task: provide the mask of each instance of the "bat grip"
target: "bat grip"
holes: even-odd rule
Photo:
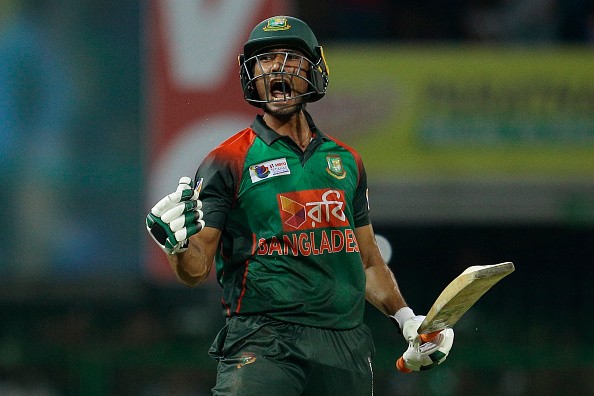
[[[420,334],[419,336],[422,344],[424,343],[433,341],[439,334],[442,330],[438,330],[430,333],[424,334]]]
[[[419,336],[421,344],[425,344],[424,343],[433,341],[438,336],[441,331],[441,330],[425,334],[420,334]],[[405,362],[403,358],[403,356],[400,356],[396,362],[396,367],[399,372],[406,373],[410,373],[413,371],[412,370],[406,367]]]

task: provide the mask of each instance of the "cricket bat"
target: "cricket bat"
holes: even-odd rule
[[[492,265],[473,266],[469,267],[448,284],[435,301],[418,329],[421,344],[430,341],[438,335],[441,330],[453,326],[475,303],[485,293],[495,284],[516,269],[511,261]],[[406,368],[402,357],[395,363],[399,371],[410,372]]]

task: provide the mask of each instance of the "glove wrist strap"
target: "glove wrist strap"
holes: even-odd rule
[[[183,252],[187,250],[188,248],[189,242],[187,238],[186,240],[185,240],[179,244],[179,246],[173,248],[168,254],[171,255],[175,255]]]
[[[410,308],[408,307],[404,307],[399,309],[396,313],[390,316],[390,318],[394,324],[395,324],[398,329],[401,334],[402,332],[402,328],[405,321],[415,316],[415,315],[414,311]]]

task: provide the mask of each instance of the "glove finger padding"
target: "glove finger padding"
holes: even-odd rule
[[[403,372],[422,371],[430,369],[442,363],[446,359],[453,344],[454,338],[454,332],[452,328],[442,330],[437,337],[431,341],[420,345],[416,342],[410,342],[407,350],[398,362],[398,369]],[[401,367],[403,362],[405,367]]]
[[[157,203],[151,210],[146,219],[146,225],[149,233],[161,248],[168,254],[176,254],[187,249],[187,239],[198,232],[204,227],[203,214],[201,210],[202,204],[198,198],[202,183],[202,178],[196,189],[192,188],[194,182],[188,177],[182,177],[175,192],[168,195]]]
[[[196,210],[200,201],[194,200],[188,200],[190,201],[181,202],[177,204],[162,214],[160,217],[165,223],[170,223],[186,213],[192,212]],[[200,205],[201,208],[201,202]]]
[[[196,223],[202,220],[203,213],[200,209],[195,211],[186,212],[181,215],[169,223],[171,229],[174,233],[194,223]]]
[[[151,210],[154,215],[160,217],[166,212],[176,206],[181,202],[193,199],[198,200],[198,191],[192,187],[194,183],[189,177],[182,177],[175,192],[169,194],[159,201]]]
[[[194,181],[188,177],[182,177],[179,181],[178,188],[177,186],[177,191],[188,191],[183,195],[188,197],[186,199],[197,200],[202,187],[203,178],[202,178],[194,188]]]
[[[200,219],[196,222],[188,225],[180,230],[176,231],[174,234],[176,240],[181,241],[179,240],[184,240],[195,234],[201,230],[204,226],[204,221]]]

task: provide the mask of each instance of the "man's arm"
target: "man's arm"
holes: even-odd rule
[[[221,235],[221,231],[215,228],[210,227],[206,227],[188,239],[188,249],[175,255],[167,255],[168,260],[172,268],[180,281],[189,286],[193,286],[201,284],[207,279],[213,265],[215,255]]]
[[[366,275],[366,299],[383,313],[391,317],[397,322],[404,337],[409,342],[409,346],[402,359],[398,359],[398,369],[403,372],[419,371],[431,368],[443,362],[448,355],[453,343],[454,335],[452,329],[445,329],[433,339],[424,343],[420,349],[417,330],[425,316],[415,316],[413,311],[407,306],[392,272],[383,260],[376,242],[373,230],[371,225],[355,228],[356,236]]]
[[[376,242],[374,233],[371,224],[354,229],[366,275],[366,299],[375,307],[388,316],[392,315],[407,305],[400,291],[396,280],[392,272],[383,260]]]

